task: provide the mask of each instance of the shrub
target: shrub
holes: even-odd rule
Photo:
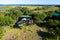
[[[0,14],[0,26],[12,24],[13,23],[13,19],[11,17],[5,16],[2,14]]]

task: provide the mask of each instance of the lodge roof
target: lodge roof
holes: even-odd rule
[[[27,18],[31,18],[31,16],[27,15],[23,15],[20,17]]]
[[[55,13],[52,15],[56,16],[60,16],[60,14],[59,13]]]

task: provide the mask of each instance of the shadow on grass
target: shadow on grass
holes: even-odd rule
[[[47,32],[39,31],[37,33],[41,38],[42,36],[42,40],[46,40],[46,38],[53,38],[54,36],[54,35]]]
[[[45,27],[47,23],[34,23],[39,27]]]
[[[39,27],[44,27],[48,30],[52,28],[54,30],[56,30],[56,28],[60,28],[60,24],[56,25],[58,26],[50,25],[46,22],[47,23],[37,23],[35,24]]]

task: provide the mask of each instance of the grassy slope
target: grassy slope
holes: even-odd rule
[[[12,28],[8,26],[7,27],[3,27],[5,31],[4,34],[4,36],[0,39],[3,40],[11,40],[9,39],[13,40],[15,39],[16,40],[40,40],[41,39],[42,40],[40,36],[38,36],[37,31],[45,31],[47,29],[39,28],[37,25],[33,24],[35,25],[23,26],[22,29],[18,28]]]

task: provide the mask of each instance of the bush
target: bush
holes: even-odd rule
[[[33,16],[33,20],[36,22],[43,22],[43,20],[47,17],[47,13],[43,13],[37,12],[33,12],[31,15]]]
[[[13,24],[14,21],[11,17],[5,16],[5,20],[4,20],[6,25]]]
[[[10,9],[8,12],[10,13],[6,13],[6,16],[8,16],[15,20],[19,18],[19,16],[20,18],[23,13],[17,8],[12,8],[14,9]]]
[[[13,19],[11,17],[5,16],[1,13],[0,16],[0,26],[12,24],[13,23]]]
[[[54,20],[50,19],[48,22],[49,25],[52,26],[56,26],[57,28],[58,24],[60,24],[60,21],[58,20]]]

